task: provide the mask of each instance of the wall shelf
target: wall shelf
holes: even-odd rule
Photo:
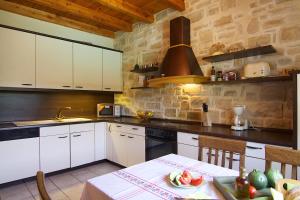
[[[138,69],[134,69],[129,72],[139,73],[143,73],[156,72],[159,70],[159,67],[148,67],[150,68]]]
[[[272,76],[268,77],[261,77],[251,78],[235,80],[227,81],[210,81],[202,82],[202,84],[209,84],[213,85],[218,84],[229,84],[246,83],[254,83],[271,82],[288,81],[292,81],[292,76]]]
[[[212,56],[203,57],[202,59],[209,62],[219,62],[229,60],[242,58],[268,54],[276,53],[276,49],[271,45],[266,45],[268,46],[264,46],[248,49],[247,49],[235,52],[222,54],[218,55]]]

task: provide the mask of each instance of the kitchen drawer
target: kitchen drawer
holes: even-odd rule
[[[70,125],[70,133],[86,132],[90,131],[94,131],[94,125],[95,127],[94,123],[85,123],[81,124],[78,124]]]
[[[246,151],[246,156],[248,156],[256,158],[265,159],[265,144],[251,142],[247,142]]]
[[[108,125],[108,130],[113,132],[120,132],[132,134],[143,136],[145,136],[145,127],[129,125],[119,124],[112,123]]]
[[[60,126],[44,127],[40,128],[40,136],[42,137],[54,135],[59,135],[69,133],[70,129],[70,126],[68,125],[62,125],[64,126]]]
[[[190,145],[199,147],[197,146],[199,146],[199,136],[195,134],[184,133],[182,132],[178,132],[177,137],[178,143]]]

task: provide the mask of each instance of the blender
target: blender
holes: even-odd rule
[[[247,130],[248,128],[248,122],[247,120],[243,118],[243,114],[246,108],[246,106],[244,105],[237,105],[233,107],[234,117],[234,125],[232,126],[231,127],[232,130],[240,131]]]

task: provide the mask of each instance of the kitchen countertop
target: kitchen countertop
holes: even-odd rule
[[[161,119],[155,119],[148,121],[142,121],[139,119],[131,117],[123,117],[119,118],[90,118],[90,121],[62,123],[62,122],[48,124],[18,127],[8,122],[8,124],[0,125],[0,135],[1,131],[8,130],[20,129],[38,127],[44,127],[61,125],[70,124],[87,123],[96,122],[106,122],[126,124],[140,126],[155,128],[162,128],[170,130],[175,130],[178,132],[183,132],[201,135],[208,135],[212,136],[243,140],[253,142],[263,143],[284,146],[293,146],[293,137],[292,130],[265,129],[259,130],[255,130],[253,129],[245,131],[235,131],[231,130],[229,126],[219,125],[214,125],[210,127],[203,126],[199,123],[182,121],[181,122]]]

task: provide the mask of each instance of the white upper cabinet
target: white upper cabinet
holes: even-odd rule
[[[0,52],[0,86],[5,87],[35,87],[35,35],[18,31],[8,29],[4,28],[0,28],[0,45],[1,43]]]
[[[91,90],[102,90],[102,49],[95,47],[79,44],[73,43],[73,58],[74,80],[74,89]]]
[[[114,51],[103,49],[103,90],[106,91],[122,91],[123,87],[122,70],[122,53]]]
[[[73,78],[72,73],[73,75],[72,64],[72,43],[67,41],[60,40],[52,38],[40,36],[36,35],[36,87],[39,88],[62,89],[72,89],[73,83]]]

